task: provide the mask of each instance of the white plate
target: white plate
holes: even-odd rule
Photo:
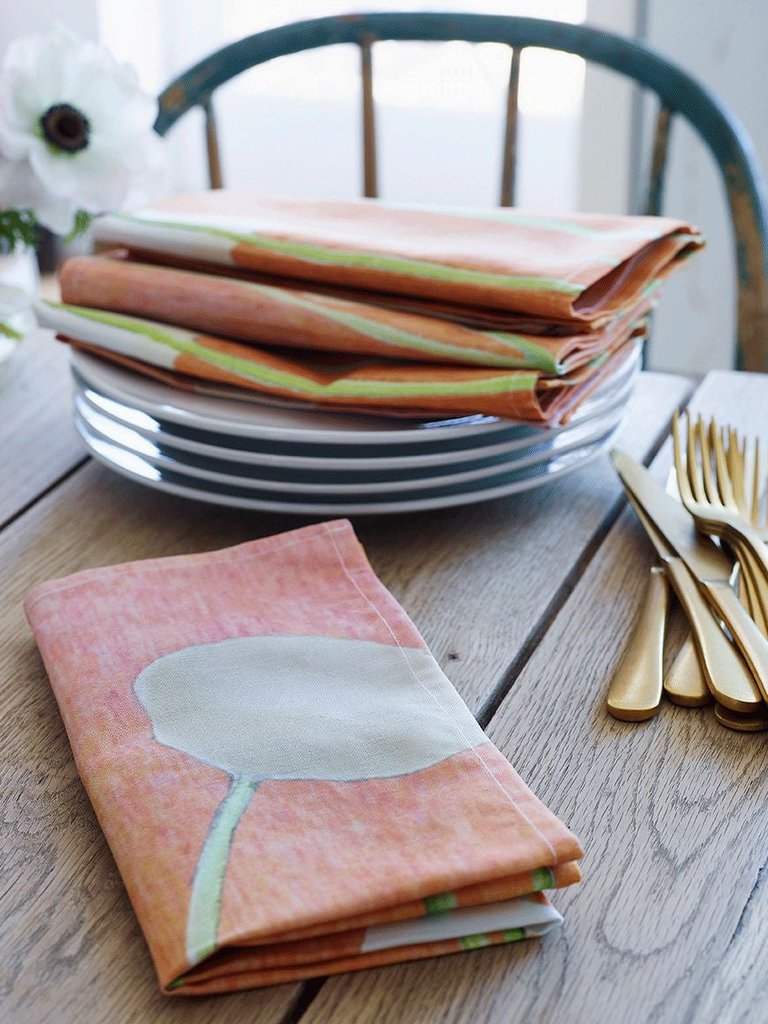
[[[201,481],[183,473],[161,470],[142,457],[89,433],[81,423],[82,435],[89,449],[97,459],[122,475],[162,491],[219,505],[233,506],[258,511],[310,515],[363,515],[417,511],[471,504],[531,489],[560,478],[582,467],[599,456],[612,440],[615,430],[597,442],[560,455],[551,461],[504,474],[503,480],[479,481],[440,488],[431,488],[400,495],[393,500],[351,501],[315,493],[302,496],[297,500],[278,500],[273,493],[246,489],[234,485]]]
[[[608,417],[625,407],[634,387],[636,371],[616,386],[605,385],[599,402],[595,398],[588,401],[565,426],[549,429],[514,426],[475,438],[473,442],[463,439],[423,444],[361,446],[283,443],[197,430],[173,423],[161,423],[148,414],[100,394],[85,384],[76,383],[75,406],[81,412],[88,407],[137,432],[156,445],[169,446],[180,452],[190,452],[200,456],[274,467],[316,470],[377,470],[450,465],[479,458],[522,452],[536,446],[551,443],[558,436],[578,430],[586,423]]]
[[[169,452],[174,459],[192,461],[191,456],[294,473],[305,471],[345,474],[364,473],[399,475],[437,468],[457,467],[482,459],[502,457],[510,461],[533,450],[540,451],[572,436],[582,436],[583,429],[620,416],[633,390],[634,380],[630,379],[601,412],[554,431],[535,431],[494,443],[453,447],[453,441],[445,446],[428,446],[426,454],[394,446],[377,448],[375,457],[351,457],[346,452],[365,452],[362,447],[340,450],[338,446],[329,449],[311,447],[312,455],[287,454],[280,445],[276,450],[261,450],[262,445],[275,449],[269,442],[253,442],[218,434],[197,434],[211,440],[200,441],[156,423],[144,414],[98,395],[89,388],[77,388],[74,398],[75,412],[97,430],[107,420],[111,425],[106,433],[110,440],[136,451],[146,453],[158,449]],[[395,454],[403,450],[408,451],[407,455]],[[325,456],[327,451],[340,454]]]
[[[398,445],[464,439],[478,442],[486,435],[501,431],[511,432],[552,429],[486,416],[472,416],[438,420],[418,421],[330,412],[313,408],[304,410],[252,401],[247,402],[186,393],[86,354],[74,351],[72,365],[77,376],[96,393],[159,421],[193,429],[241,437],[306,445]],[[639,369],[640,347],[636,344],[634,353],[605,384],[578,409],[571,421],[593,414]]]
[[[82,402],[76,409],[75,426],[88,445],[92,437],[139,456],[161,471],[181,472],[200,481],[202,486],[208,481],[273,492],[277,495],[304,494],[332,494],[348,500],[358,500],[369,494],[387,495],[399,492],[459,484],[496,476],[549,461],[572,450],[590,445],[612,432],[620,421],[623,410],[619,409],[610,416],[581,425],[578,429],[527,449],[523,454],[515,453],[459,463],[455,468],[445,467],[351,472],[256,466],[192,454],[157,444],[122,424],[112,420]]]

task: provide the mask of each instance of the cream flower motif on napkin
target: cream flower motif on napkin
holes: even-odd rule
[[[157,112],[157,101],[139,87],[134,69],[118,63],[105,49],[58,26],[47,36],[27,36],[9,45],[0,74],[0,208],[30,209],[40,223],[58,234],[66,234],[75,228],[78,211],[94,214],[119,208],[134,193],[150,195],[163,172],[161,143],[151,129]]]
[[[165,654],[143,669],[134,683],[135,695],[149,717],[155,740],[230,774],[230,787],[214,816],[200,853],[191,886],[186,938],[188,966],[198,963],[216,950],[223,886],[237,826],[259,786],[267,780],[323,780],[344,783],[416,773],[458,753],[487,744],[486,736],[428,651],[351,638],[276,635],[230,638]]]

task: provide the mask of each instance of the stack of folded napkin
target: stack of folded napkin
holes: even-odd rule
[[[63,304],[41,303],[41,318],[67,341],[177,386],[200,390],[223,385],[239,398],[256,393],[352,410],[402,415],[483,413],[539,422],[560,421],[631,353],[632,339],[643,338],[659,282],[702,244],[700,233],[686,224],[666,218],[571,215],[543,216],[516,210],[442,210],[395,206],[375,201],[336,202],[262,199],[239,192],[218,191],[169,199],[146,211],[103,218],[97,231],[101,241],[121,248],[103,255],[69,260],[61,275]]]
[[[183,995],[231,991],[500,944],[542,935],[562,920],[542,892],[579,880],[580,843],[532,793],[486,736],[434,660],[412,621],[375,576],[348,522],[336,520],[225,550],[93,569],[38,585],[25,602],[80,772],[147,939],[163,991]]]

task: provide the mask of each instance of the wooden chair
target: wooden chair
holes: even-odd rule
[[[658,95],[658,108],[644,213],[661,213],[670,126],[674,115],[684,116],[709,148],[721,173],[732,217],[739,288],[738,305],[737,363],[740,368],[768,372],[768,203],[763,179],[750,139],[741,124],[709,89],[670,61],[641,44],[588,26],[521,17],[472,14],[424,13],[382,13],[326,17],[292,24],[255,34],[219,49],[174,80],[159,96],[160,108],[155,128],[163,136],[188,109],[199,105],[204,113],[211,188],[223,186],[212,95],[216,88],[246,70],[276,57],[334,44],[347,43],[359,46],[361,66],[364,196],[377,196],[376,138],[371,56],[374,43],[381,40],[500,42],[511,48],[500,198],[502,207],[514,204],[518,89],[521,51],[526,47],[542,47],[572,53],[623,74]]]

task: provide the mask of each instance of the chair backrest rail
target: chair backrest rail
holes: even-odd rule
[[[518,135],[518,102],[521,54],[522,48],[512,47],[510,58],[510,69],[507,93],[505,125],[502,155],[502,165],[500,199],[500,207],[510,207],[514,205],[516,196],[517,141]]]

